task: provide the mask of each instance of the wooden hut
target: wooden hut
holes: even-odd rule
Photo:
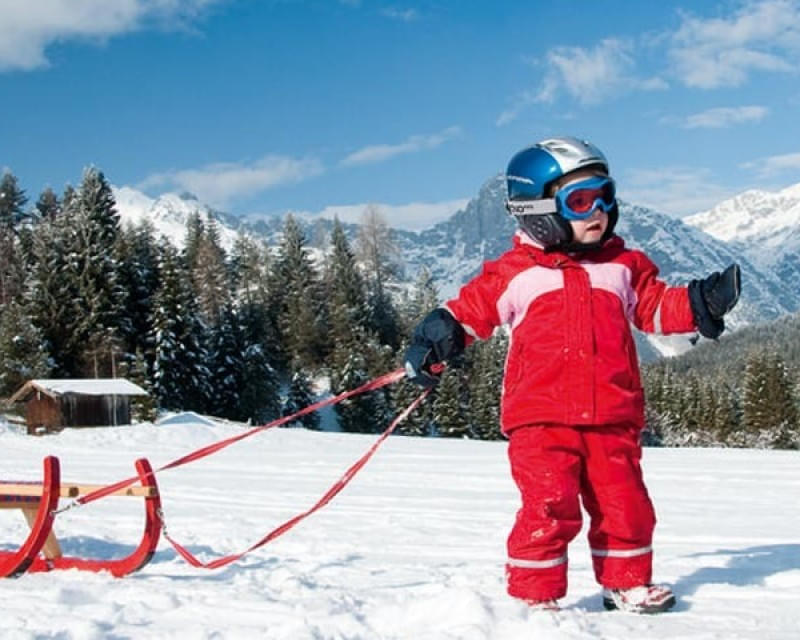
[[[25,403],[25,418],[28,434],[41,434],[59,430],[65,427],[113,426],[131,424],[130,397],[148,395],[145,390],[125,379],[114,378],[112,379],[41,379],[27,381],[10,399],[11,403]]]

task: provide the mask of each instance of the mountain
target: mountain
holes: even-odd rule
[[[723,202],[710,210],[684,218],[686,223],[726,242],[738,252],[747,255],[752,262],[772,272],[782,281],[791,284],[797,282],[800,277],[800,183],[776,192],[750,190]]]
[[[216,210],[200,202],[193,194],[186,192],[181,194],[167,193],[155,198],[151,198],[137,190],[129,187],[112,187],[121,224],[137,224],[147,220],[155,227],[156,234],[167,237],[173,245],[179,248],[184,246],[188,218],[193,214],[198,214],[204,222],[215,221],[218,225],[222,245],[227,249],[232,246],[241,225],[237,217]]]
[[[662,277],[671,284],[683,284],[694,278],[701,278],[734,262],[741,264],[743,275],[743,291],[740,303],[725,321],[730,329],[768,321],[800,309],[800,292],[787,274],[800,273],[800,184],[779,193],[747,192],[707,212],[681,220],[651,209],[620,201],[620,215],[617,230],[629,247],[644,250],[660,268]],[[478,272],[485,260],[494,258],[510,247],[516,224],[504,209],[505,187],[502,174],[488,180],[464,208],[431,228],[418,232],[395,229],[394,236],[405,272],[400,285],[408,286],[423,265],[431,271],[443,300],[452,297],[461,285]],[[238,232],[246,232],[263,238],[274,247],[279,241],[284,221],[278,217],[257,219],[247,222],[214,210],[189,195],[167,194],[152,200],[130,188],[115,190],[119,212],[124,220],[150,219],[159,231],[182,247],[186,220],[193,211],[218,222],[222,237],[229,247]],[[638,339],[641,357],[646,360],[659,355],[674,355],[690,348],[686,336],[656,338],[651,336],[646,340]],[[324,249],[333,222],[320,217],[309,221],[298,215],[298,220],[305,225],[310,247]],[[359,225],[343,223],[344,230],[354,240]]]

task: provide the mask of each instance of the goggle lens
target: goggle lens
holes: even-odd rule
[[[573,217],[581,218],[590,215],[594,209],[599,207],[607,213],[615,203],[615,187],[612,178],[598,176],[568,185],[556,193],[556,200],[562,205],[561,209],[562,215],[568,218]]]

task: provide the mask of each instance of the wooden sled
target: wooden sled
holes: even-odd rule
[[[149,462],[145,459],[138,459],[135,464],[141,484],[123,489],[108,495],[143,497],[145,502],[145,527],[140,543],[132,553],[120,559],[100,559],[63,556],[53,528],[59,497],[76,498],[99,489],[103,485],[69,484],[60,482],[60,467],[58,458],[49,455],[43,460],[43,482],[14,482],[0,481],[0,509],[21,509],[30,526],[30,535],[16,551],[0,551],[0,577],[16,577],[25,572],[40,572],[61,569],[77,569],[97,572],[108,571],[115,577],[120,577],[140,569],[150,561],[159,541],[161,526],[160,514],[161,502],[156,480]]]

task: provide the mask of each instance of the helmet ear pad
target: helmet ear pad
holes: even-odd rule
[[[574,236],[570,222],[558,214],[538,215],[522,215],[516,216],[519,227],[531,238],[542,245],[546,251],[558,250],[579,251],[586,251],[598,248],[604,244],[606,240],[612,236],[619,217],[618,203],[615,203],[608,213],[608,225],[601,239],[597,242],[588,244],[573,242]]]
[[[548,214],[546,215],[524,215],[516,216],[520,228],[531,238],[542,245],[544,249],[552,249],[569,244],[574,237],[570,223],[558,214]]]

